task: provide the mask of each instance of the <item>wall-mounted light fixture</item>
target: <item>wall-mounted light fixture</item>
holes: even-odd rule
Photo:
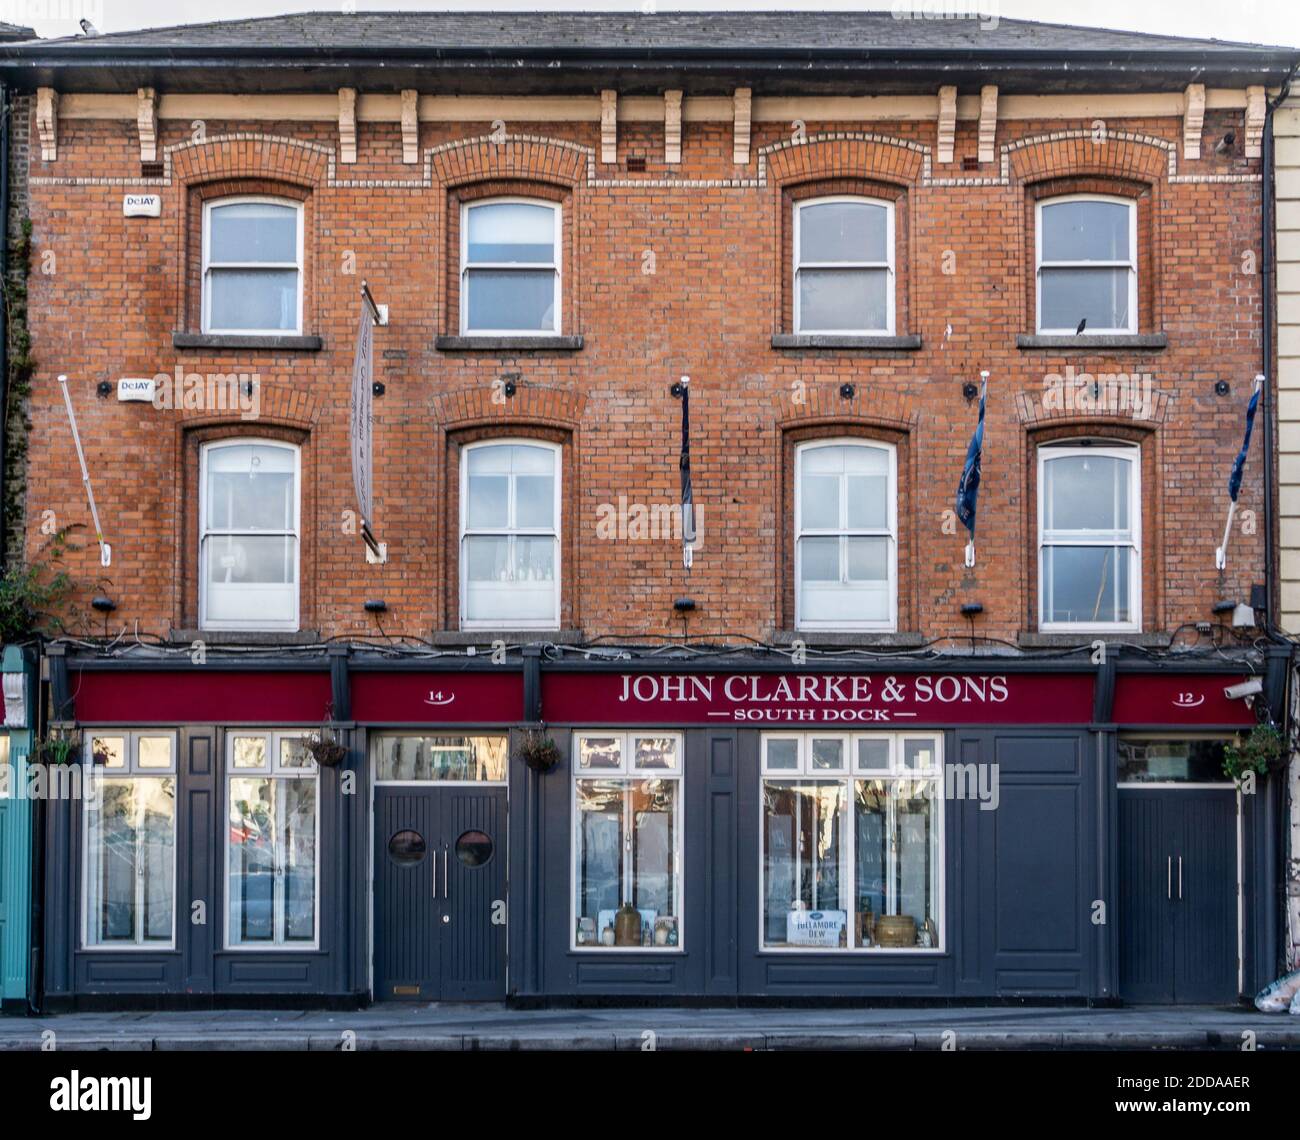
[[[366,612],[374,614],[385,613],[388,608],[386,602],[382,599],[372,599],[364,601],[364,608]]]

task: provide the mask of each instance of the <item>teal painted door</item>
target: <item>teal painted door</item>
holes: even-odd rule
[[[30,945],[31,803],[26,797],[27,759],[30,748],[30,732],[23,730],[8,732],[0,728],[0,765],[5,765],[0,785],[0,998],[6,1004],[26,1002]]]

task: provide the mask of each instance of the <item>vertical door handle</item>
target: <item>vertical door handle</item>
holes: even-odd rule
[[[448,855],[447,848],[444,844],[443,855],[443,865],[444,885],[443,900],[449,899],[448,865],[447,862]]]
[[[1172,856],[1167,857],[1167,898],[1172,898]]]
[[[1178,865],[1179,869],[1178,878],[1178,889],[1179,887],[1178,897],[1181,901],[1183,897],[1183,858],[1180,854],[1178,858]]]
[[[438,898],[437,885],[437,861],[435,853],[431,862],[432,892],[432,896],[435,901]]]

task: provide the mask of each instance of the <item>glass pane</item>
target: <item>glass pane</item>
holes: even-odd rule
[[[173,884],[175,783],[172,779],[118,778],[103,780],[98,801],[87,801],[88,880],[86,885],[87,937],[89,945],[136,944],[171,940],[173,927]]]
[[[467,525],[473,529],[507,526],[509,521],[509,494],[510,448],[506,446],[492,446],[471,449],[467,452],[468,480]]]
[[[230,944],[235,945],[254,943],[273,943],[275,935],[275,891],[277,830],[275,817],[274,786],[277,782],[266,777],[230,779],[228,887]]]
[[[225,331],[256,330],[291,331],[298,327],[298,270],[209,269],[209,329]]]
[[[934,820],[935,784],[931,781],[890,781],[877,779],[855,783],[855,927],[859,945],[895,950],[938,945],[937,887],[938,837]]]
[[[887,270],[863,269],[844,270],[810,269],[798,272],[799,310],[799,331],[883,332],[887,330],[889,274]]]
[[[799,741],[795,739],[769,738],[765,740],[766,768],[774,770],[798,770],[799,764]]]
[[[583,769],[613,769],[621,766],[622,758],[621,750],[622,742],[620,737],[581,737],[578,745],[579,767]]]
[[[312,942],[315,937],[315,890],[317,857],[316,840],[317,781],[312,777],[275,780],[284,799],[283,813],[283,834],[278,853],[283,868],[284,912],[283,939],[288,942]]]
[[[293,529],[296,503],[295,482],[295,453],[292,449],[256,444],[242,444],[207,449],[206,458],[208,493],[207,527],[220,530],[284,531]]]
[[[930,771],[934,769],[936,761],[934,740],[925,738],[918,739],[904,739],[902,746],[902,769],[909,771]]]
[[[10,739],[8,733],[0,733],[0,800],[14,797],[17,776],[10,752]]]
[[[1039,316],[1039,328],[1074,332],[1082,319],[1087,321],[1086,331],[1129,330],[1129,294],[1130,270],[1123,268],[1044,268],[1041,272],[1041,310]]]
[[[516,480],[516,513],[515,526],[522,528],[554,528],[555,522],[554,479],[549,475],[517,475]]]
[[[1041,213],[1042,235],[1042,257],[1045,262],[1092,260],[1112,261],[1129,259],[1130,214],[1131,206],[1112,202],[1081,200],[1044,205]]]
[[[890,743],[888,739],[876,738],[868,738],[857,740],[857,759],[856,763],[858,771],[888,771],[890,764]]]
[[[267,764],[266,747],[266,741],[264,737],[258,736],[236,736],[233,743],[233,761],[232,766],[237,769],[258,769],[265,768]]]
[[[246,202],[214,206],[210,210],[209,262],[266,262],[297,263],[298,210],[294,206]]]
[[[579,780],[575,786],[575,898],[574,911],[576,944],[581,945],[612,945],[614,940],[614,915],[624,900],[623,867],[623,785],[617,781]]]
[[[675,867],[677,780],[651,779],[629,785],[632,826],[632,904],[638,910],[641,920],[641,945],[653,945],[655,925],[660,918],[676,918],[678,914]]]
[[[468,331],[556,331],[555,300],[557,276],[553,270],[470,270],[465,277],[468,296]]]
[[[807,473],[806,469],[800,480],[801,494],[801,527],[805,529],[836,529],[840,527],[840,493],[841,479],[838,474],[823,475]],[[817,449],[818,452],[838,449]]]
[[[400,866],[417,865],[427,854],[426,840],[416,830],[400,830],[392,836],[388,844],[388,850],[391,861]]]
[[[124,737],[94,736],[91,741],[91,755],[92,763],[107,770],[125,770],[127,763],[127,752],[126,741]]]
[[[1082,448],[1077,454],[1049,459],[1044,465],[1044,529],[1049,531],[1090,530],[1117,533],[1127,532],[1129,527],[1130,461],[1091,453]]]
[[[848,527],[852,529],[886,529],[889,524],[889,480],[887,474],[875,475],[850,475],[847,480]]]
[[[640,769],[658,769],[675,770],[678,765],[678,737],[638,737],[635,741],[634,765]]]
[[[1121,739],[1118,743],[1118,782],[1171,782],[1218,783],[1231,781],[1223,772],[1224,741],[1208,739],[1174,740]]]
[[[491,858],[494,846],[491,837],[482,831],[472,830],[462,833],[458,838],[455,845],[456,856],[467,867],[478,867],[484,865]]]
[[[266,584],[289,585],[296,580],[297,540],[293,535],[209,535],[204,544],[208,562],[208,581],[215,585]]]
[[[529,537],[521,536],[514,539],[515,555],[513,580],[517,582],[532,583],[552,583],[554,579],[554,561],[556,546],[556,539],[549,537]]]
[[[1050,546],[1043,549],[1044,620],[1051,622],[1071,622],[1092,624],[1130,622],[1130,548],[1126,546],[1092,546],[1084,547]]]
[[[470,207],[468,211],[468,259],[470,263],[493,263],[514,262],[551,264],[554,260],[556,210],[550,207],[525,203],[489,203]]]
[[[845,765],[844,746],[843,741],[836,739],[814,738],[811,743],[811,767],[816,770],[843,770]]]
[[[827,202],[799,207],[798,212],[800,224],[800,263],[851,261],[888,262],[888,210],[886,206],[863,202]]]
[[[889,575],[889,540],[883,537],[875,538],[863,538],[851,537],[846,539],[848,558],[848,575],[850,582],[887,582]]]
[[[503,736],[378,736],[375,747],[377,780],[412,782],[439,781],[493,782],[506,780],[507,738]]]
[[[937,832],[934,825],[934,785],[929,782],[900,782],[892,790],[896,797],[897,861],[895,873],[894,908],[891,913],[910,917],[915,921],[918,945],[925,945],[923,933],[928,919],[934,931],[931,941],[937,945],[938,916],[936,911],[937,857],[938,853]]]
[[[836,947],[846,944],[848,921],[844,832],[846,805],[845,787],[839,782],[763,782],[764,942],[770,946]]]
[[[509,547],[510,543],[509,537],[471,536],[465,540],[467,577],[472,582],[508,582],[510,578]]]
[[[799,542],[800,556],[800,576],[803,581],[832,582],[838,583],[840,579],[839,555],[841,539],[833,537],[801,538]]]
[[[292,737],[282,737],[280,741],[279,766],[282,770],[302,770],[311,769],[314,764],[310,754],[304,746],[303,737],[294,736]]]
[[[146,736],[138,738],[137,747],[137,766],[141,769],[170,769],[172,765],[172,752],[173,740],[171,736]]]

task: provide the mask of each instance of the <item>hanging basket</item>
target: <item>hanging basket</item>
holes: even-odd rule
[[[1231,779],[1240,782],[1247,772],[1254,772],[1260,775],[1283,766],[1286,759],[1285,741],[1277,727],[1271,724],[1262,723],[1257,725],[1244,738],[1229,744],[1224,749],[1223,771]]]
[[[518,753],[523,762],[532,770],[541,774],[547,773],[555,769],[560,763],[561,753],[559,748],[543,727],[524,730],[521,738]]]
[[[335,730],[328,728],[322,728],[303,737],[302,742],[303,748],[318,766],[330,768],[339,766],[347,756],[348,750],[338,739]]]
[[[36,741],[32,749],[32,759],[45,765],[74,764],[78,762],[81,742],[80,733],[77,729],[53,728]],[[101,764],[105,762],[94,756],[94,763]]]

